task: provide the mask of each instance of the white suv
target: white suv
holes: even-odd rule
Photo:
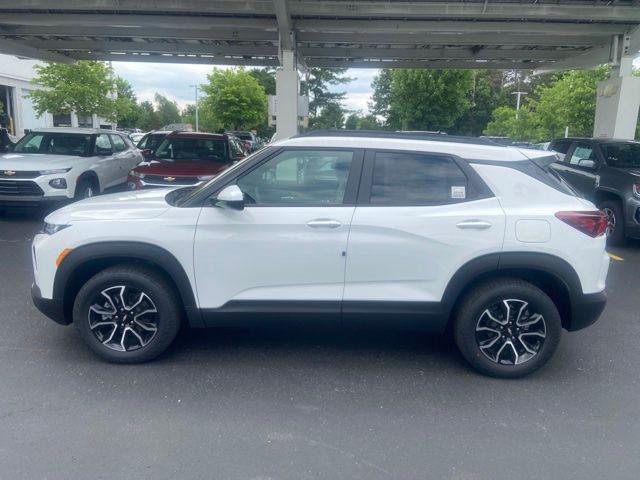
[[[18,142],[11,152],[0,155],[0,208],[4,206],[35,206],[54,203],[61,203],[90,197],[112,187],[126,183],[128,172],[143,160],[143,156],[133,145],[125,134],[109,130],[78,128],[49,128],[31,131]]]
[[[31,293],[38,308],[60,324],[74,323],[83,339],[98,355],[113,362],[142,362],[156,357],[171,344],[183,320],[193,327],[272,321],[289,322],[293,327],[313,321],[366,326],[378,325],[443,332],[450,328],[465,359],[484,374],[506,377],[523,376],[544,364],[556,349],[563,329],[576,330],[592,324],[603,311],[609,258],[605,252],[606,219],[592,204],[580,198],[546,167],[556,159],[547,152],[472,143],[465,139],[415,134],[313,133],[274,144],[245,159],[202,186],[134,192],[86,200],[61,209],[46,217],[44,231],[33,239],[34,286]]]

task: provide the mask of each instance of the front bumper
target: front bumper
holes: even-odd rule
[[[574,298],[571,304],[571,322],[567,329],[570,331],[576,331],[587,327],[596,322],[601,315],[606,305],[606,293],[604,291],[596,293],[579,295],[578,298]]]
[[[73,200],[65,196],[30,196],[8,195],[0,195],[0,206],[9,207],[43,207],[53,205],[59,205]]]
[[[31,294],[33,302],[37,309],[46,316],[61,325],[69,325],[72,320],[65,318],[63,301],[60,299],[46,299],[42,297],[39,287],[34,283],[31,288]]]

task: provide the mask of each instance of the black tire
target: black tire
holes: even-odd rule
[[[453,330],[455,342],[463,356],[471,366],[483,374],[500,378],[515,378],[527,375],[543,366],[553,354],[560,341],[562,329],[560,316],[554,303],[543,291],[528,282],[514,278],[503,278],[488,281],[475,287],[465,295],[455,310]],[[523,313],[519,320],[534,319],[536,314],[542,315],[542,320],[528,327],[515,326],[515,322],[505,327],[495,322],[496,328],[499,332],[496,345],[492,350],[486,347],[496,338],[493,332],[486,331],[484,322],[489,318],[486,313],[488,311],[497,317],[502,311],[508,314],[509,309],[503,305],[507,299],[514,311]],[[508,347],[492,359],[490,354],[500,347],[500,342]],[[523,350],[527,346],[535,355]],[[528,304],[521,308],[513,308],[514,305],[521,305]],[[545,336],[542,340],[538,335],[543,331]],[[500,320],[509,320],[505,314]],[[526,338],[527,344],[522,342],[522,337]],[[521,353],[518,358],[517,353],[519,349]]]
[[[612,246],[623,245],[625,242],[625,223],[624,214],[621,203],[615,200],[605,200],[597,207],[606,213],[608,222],[613,221],[613,225],[608,224],[607,239],[607,243]],[[611,232],[608,228],[612,228]]]
[[[152,360],[165,351],[175,338],[180,328],[182,319],[182,310],[176,292],[163,276],[147,268],[135,266],[114,266],[100,272],[85,283],[76,296],[73,311],[73,321],[77,330],[82,338],[95,353],[107,361],[117,363],[140,363]],[[95,306],[96,297],[102,299],[101,292],[123,286],[134,292],[143,292],[157,311],[153,316],[156,330],[144,346],[132,333],[123,333],[127,318],[125,313],[124,321],[114,328],[116,343],[120,332],[129,345],[123,342],[123,346],[131,346],[132,350],[119,351],[109,346],[97,337],[103,332],[91,329],[90,318],[96,312],[90,312],[90,307]],[[135,310],[129,312],[129,322],[133,321]],[[105,320],[118,322],[113,316]],[[136,328],[140,333],[139,324]],[[108,335],[109,329],[103,336]],[[100,328],[112,328],[108,326]]]
[[[74,198],[75,201],[77,201],[92,197],[99,193],[98,188],[95,181],[91,179],[87,178],[82,178],[79,182],[76,187]]]

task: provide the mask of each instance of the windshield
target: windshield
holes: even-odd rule
[[[25,153],[77,156],[86,156],[88,151],[91,137],[91,134],[81,134],[50,132],[30,132],[21,139],[14,148],[14,152]]]
[[[156,157],[160,159],[164,159],[176,161],[187,160],[225,162],[229,161],[227,153],[226,142],[222,140],[209,139],[203,138],[166,138],[160,145],[156,152]]]
[[[620,143],[618,144],[602,144],[601,147],[604,153],[608,165],[612,167],[623,168],[640,168],[640,143]]]

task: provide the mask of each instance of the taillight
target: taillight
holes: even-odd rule
[[[600,211],[562,211],[555,214],[557,218],[589,236],[594,238],[602,235],[606,232],[607,224],[607,220],[605,214]]]

